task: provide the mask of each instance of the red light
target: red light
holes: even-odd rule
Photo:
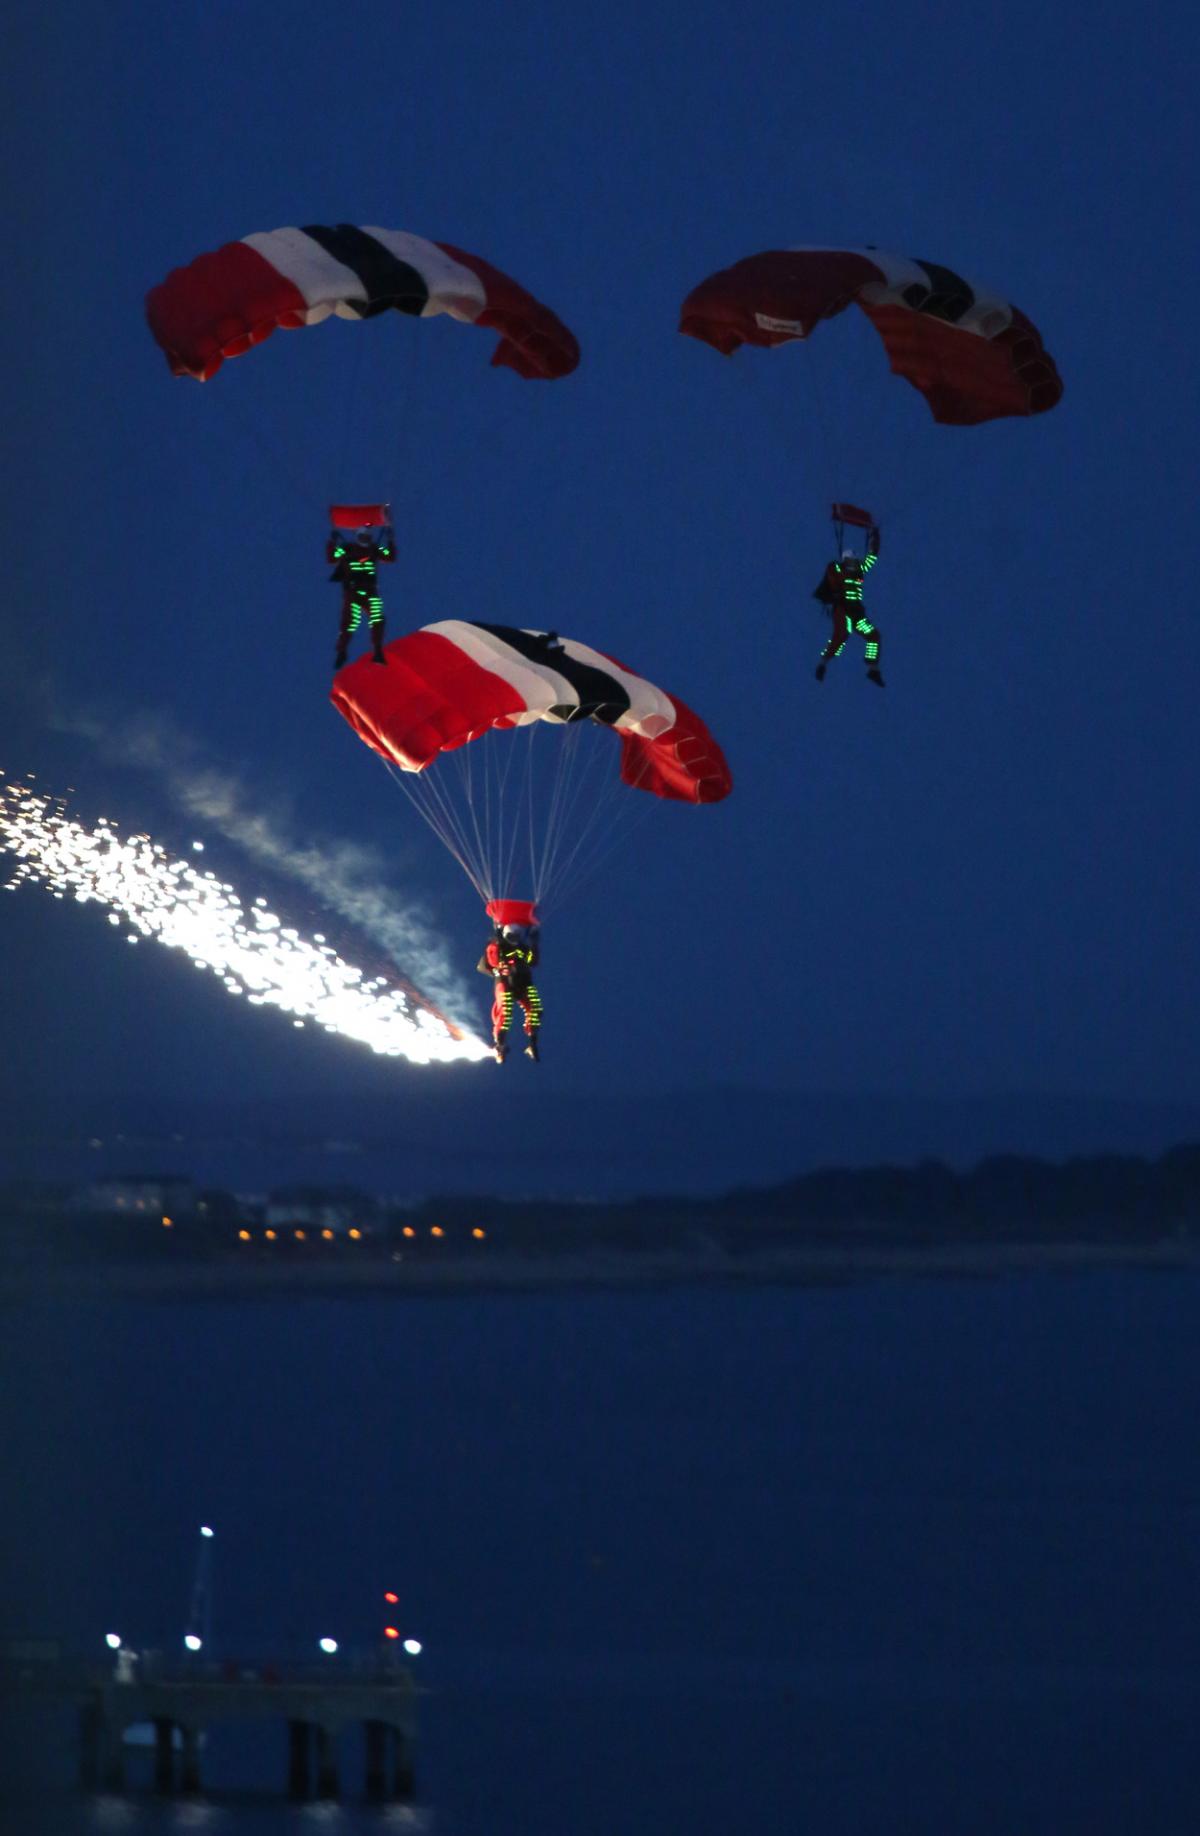
[[[386,1603],[391,1604],[398,1604],[398,1595],[394,1592],[385,1592],[384,1598]]]
[[[398,1629],[391,1626],[384,1627],[384,1637],[393,1640],[399,1639],[400,1635]]]

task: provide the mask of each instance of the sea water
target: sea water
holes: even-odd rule
[[[885,1281],[826,1289],[612,1291],[395,1300],[23,1304],[3,1311],[4,1633],[59,1637],[103,1660],[105,1631],[171,1651],[185,1630],[200,1522],[213,1525],[213,1653],[245,1663],[270,1650],[312,1655],[322,1635],[369,1649],[390,1617],[422,1641],[416,1805],[366,1807],[356,1740],[343,1736],[341,1803],[288,1805],[283,1730],[268,1724],[213,1731],[199,1801],[156,1801],[144,1757],[119,1797],[76,1793],[72,1718],[30,1706],[5,1717],[4,1836],[201,1831],[236,1836],[302,1831],[581,1836],[928,1836],[1193,1836],[1200,1823],[1195,1721],[1200,1663],[1200,1463],[1198,1457],[1200,1279],[1189,1274],[1046,1273],[984,1282]]]

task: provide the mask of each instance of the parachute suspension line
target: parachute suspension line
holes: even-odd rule
[[[848,472],[848,463],[841,444],[836,435],[824,389],[819,376],[819,368],[809,349],[809,342],[804,340],[802,368],[807,379],[817,433],[822,465],[827,485],[835,478],[841,481]],[[854,497],[854,480],[846,475],[843,482],[838,483],[836,489],[829,489],[828,496],[834,498]]]
[[[560,871],[556,903],[565,903],[601,867],[614,851],[625,844],[632,832],[648,819],[657,800],[646,793],[636,798],[618,777],[616,784],[624,794],[619,799],[617,819],[583,859],[580,846],[575,847]]]
[[[456,861],[484,898],[488,896],[480,882],[476,866],[470,857],[470,851],[459,825],[445,808],[440,786],[435,786],[429,778],[429,769],[417,774],[404,771],[392,761],[385,759],[384,763],[389,773],[417,812]]]
[[[273,442],[264,433],[260,422],[244,409],[235,390],[227,385],[221,399],[228,402],[228,412],[266,455],[273,469],[281,469],[288,478],[298,499],[311,509],[314,503],[324,505],[329,501],[325,481],[295,462],[295,448],[282,440]]]

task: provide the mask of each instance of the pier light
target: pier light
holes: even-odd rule
[[[398,1603],[398,1594],[392,1591],[387,1591],[384,1596],[385,1602],[393,1605]]]
[[[337,1640],[331,1637],[321,1637],[318,1642],[320,1650],[329,1655],[337,1654],[338,1649],[338,1644]]]
[[[415,1639],[409,1638],[403,1641],[403,1650],[412,1657],[420,1654],[423,1648],[421,1642]]]
[[[215,1534],[212,1528],[207,1525],[201,1525],[199,1534],[204,1538],[212,1538]]]
[[[360,1228],[356,1227],[351,1227],[348,1232],[349,1238],[356,1241],[360,1240],[363,1234]]]
[[[187,1650],[191,1652],[198,1652],[202,1647],[203,1642],[200,1636],[194,1633],[187,1633],[184,1638],[184,1644]]]
[[[244,1241],[251,1241],[251,1233],[247,1228],[239,1228],[238,1235],[239,1240]]]
[[[173,1220],[171,1217],[164,1215],[161,1221],[164,1228],[171,1228],[173,1225]]]
[[[122,1640],[120,1635],[114,1632],[110,1632],[105,1635],[105,1642],[109,1649],[116,1651],[120,1649],[122,1645]]]
[[[437,1226],[433,1226],[431,1229],[431,1235],[437,1238],[442,1238],[445,1234],[443,1227]]]
[[[484,1229],[478,1226],[473,1228],[472,1233],[473,1238],[481,1240],[486,1237],[486,1233]]]
[[[414,1228],[410,1225],[403,1226],[402,1234],[407,1238],[414,1238],[416,1233]]]
[[[389,1625],[384,1628],[384,1637],[390,1640],[394,1641],[399,1639],[400,1634],[397,1628]]]

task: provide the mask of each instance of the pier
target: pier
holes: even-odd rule
[[[161,1794],[194,1794],[202,1791],[203,1736],[223,1721],[284,1722],[287,1729],[285,1775],[279,1785],[293,1800],[336,1799],[344,1793],[343,1769],[350,1771],[349,1788],[373,1801],[406,1800],[413,1796],[416,1687],[407,1668],[373,1659],[314,1666],[187,1666],[173,1672],[158,1669],[149,1653],[145,1664],[102,1672],[93,1666],[0,1661],[0,1686],[6,1696],[61,1705],[75,1703],[79,1718],[79,1781],[86,1790],[124,1791],[132,1730],[138,1730],[140,1745],[153,1747],[153,1787]],[[362,1757],[358,1765],[349,1756],[356,1744]]]

